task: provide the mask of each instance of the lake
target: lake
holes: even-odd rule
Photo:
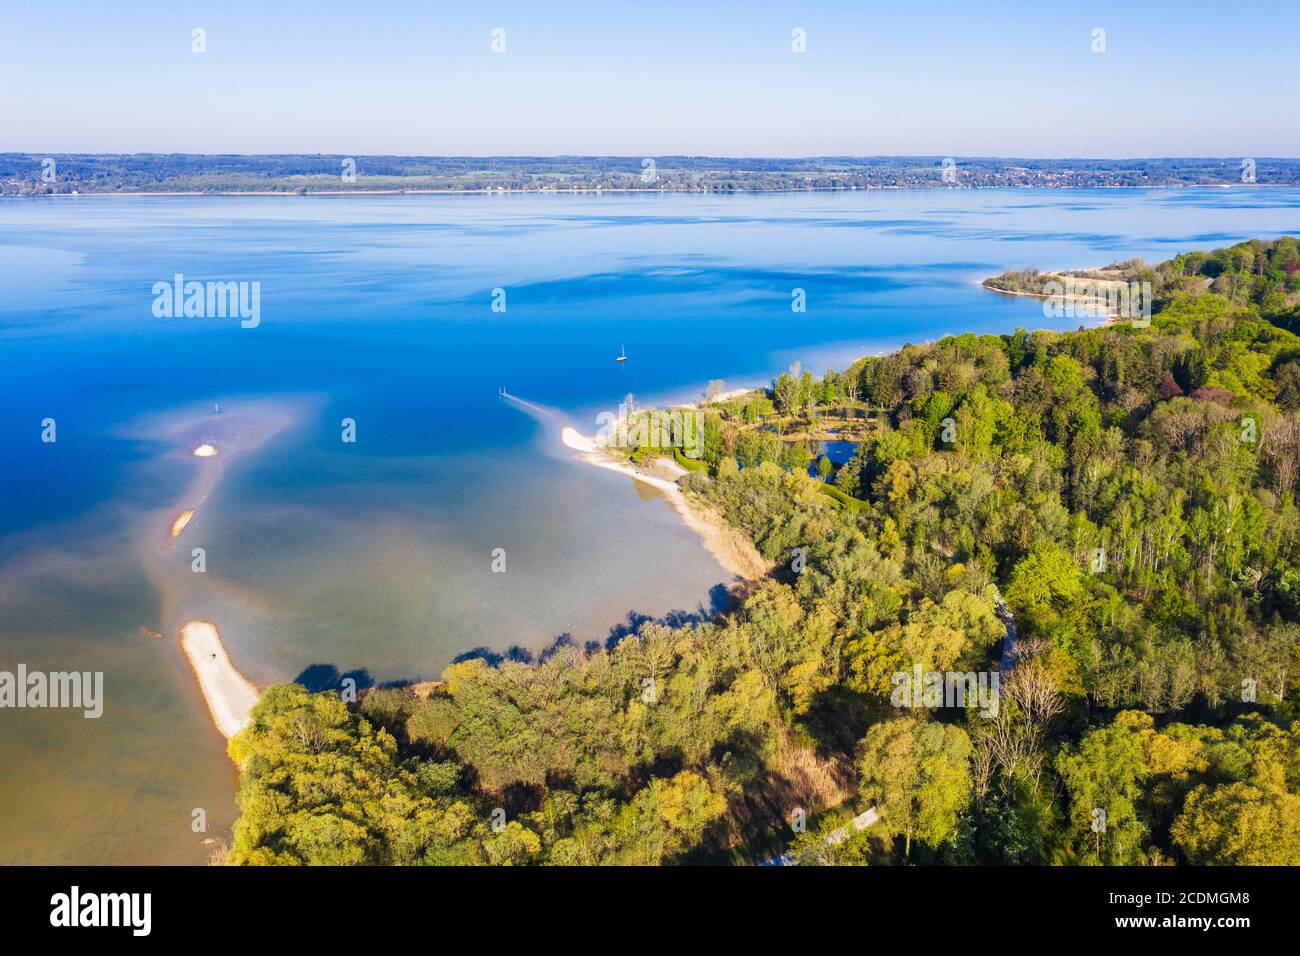
[[[1006,267],[1080,268],[1138,256],[1155,262],[1181,251],[1300,231],[1300,190],[1264,188],[1162,191],[873,191],[760,195],[446,195],[311,197],[80,197],[0,203],[0,669],[103,671],[106,703],[98,720],[70,710],[0,710],[0,863],[201,863],[234,821],[236,775],[171,630],[179,617],[214,620],[236,665],[254,681],[428,679],[465,653],[536,655],[558,640],[601,644],[645,618],[683,619],[716,613],[730,578],[664,501],[621,476],[577,462],[557,441],[557,420],[588,432],[630,392],[643,404],[696,398],[718,377],[730,387],[765,383],[796,359],[819,374],[865,354],[956,332],[1052,327],[1038,302],[989,294],[976,283]],[[161,571],[149,555],[157,523],[192,483],[195,467],[162,438],[166,421],[208,414],[214,404],[284,415],[285,426],[230,464],[182,539],[205,549],[206,572],[191,573],[186,552]],[[155,284],[188,281],[258,284],[259,320],[157,316]],[[540,419],[501,399],[499,388],[555,411]],[[41,441],[47,419],[57,424],[57,442]],[[807,311],[790,309],[799,289]]]

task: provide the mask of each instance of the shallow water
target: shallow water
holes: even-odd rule
[[[233,662],[258,683],[363,670],[373,681],[432,677],[457,656],[478,648],[539,652],[558,638],[604,642],[631,618],[710,614],[729,577],[663,501],[618,475],[578,463],[559,446],[555,429],[498,398],[498,387],[552,408],[586,432],[629,391],[645,402],[696,397],[713,377],[734,385],[763,383],[796,358],[813,369],[944,333],[1048,326],[1038,302],[987,294],[975,282],[1007,266],[1086,267],[1138,255],[1156,261],[1183,250],[1300,230],[1300,190],[873,192],[760,196],[88,197],[0,201],[0,668],[104,670],[107,704],[98,721],[67,711],[0,710],[0,862],[201,862],[232,821],[235,775],[170,630],[177,616],[218,622]],[[180,549],[161,573],[151,564],[148,535],[190,489],[198,467],[159,435],[158,422],[220,402],[230,409],[249,402],[292,412],[290,424],[230,466],[177,545],[205,547],[208,571],[193,575]],[[245,329],[233,318],[154,318],[152,286],[179,273],[190,279],[260,282],[260,326]],[[42,419],[57,420],[57,443],[40,442]],[[790,311],[793,289],[806,290],[807,313]],[[191,831],[193,809],[207,810],[207,833]],[[343,418],[356,421],[356,443],[341,441]],[[490,570],[495,548],[505,549],[506,573]],[[162,642],[139,635],[141,625],[168,631]],[[505,290],[506,311],[492,311],[493,289]]]

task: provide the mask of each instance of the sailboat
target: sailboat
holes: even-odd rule
[[[621,352],[620,356],[616,357],[616,362],[620,363],[624,363],[628,360],[625,351],[625,347],[621,346]]]

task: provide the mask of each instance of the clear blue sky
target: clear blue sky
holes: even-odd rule
[[[11,1],[0,16],[0,151],[328,152],[346,154],[690,154],[776,156],[896,154],[1076,157],[1300,155],[1295,73],[1300,49],[1300,4],[1297,0],[1109,2],[768,2],[761,0],[618,2],[300,2],[296,0]],[[191,53],[191,30],[206,29],[207,53]],[[791,30],[806,30],[807,53],[791,53]],[[506,53],[491,52],[491,30],[505,28]],[[1092,30],[1106,30],[1106,53],[1092,53]]]

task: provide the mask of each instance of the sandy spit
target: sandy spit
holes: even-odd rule
[[[736,576],[748,580],[760,579],[770,572],[771,566],[760,554],[749,539],[728,524],[715,512],[697,507],[688,500],[676,481],[643,473],[633,463],[612,458],[595,439],[582,434],[570,426],[564,426],[560,437],[565,446],[577,452],[584,462],[619,473],[657,489],[662,493],[687,526],[698,534],[705,546],[724,568]]]
[[[227,655],[218,630],[212,623],[191,620],[180,628],[180,645],[194,672],[217,729],[227,738],[232,737],[248,724],[252,709],[259,699],[259,691],[236,670]]]

